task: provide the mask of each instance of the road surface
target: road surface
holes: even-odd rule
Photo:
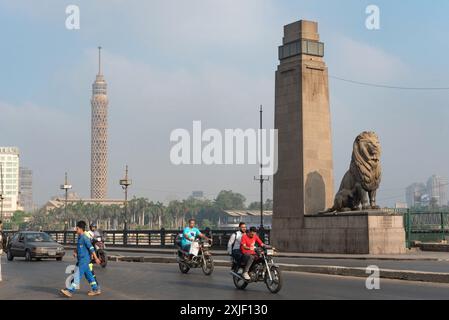
[[[192,271],[186,275],[180,273],[176,264],[131,263],[127,262],[111,262],[106,269],[96,268],[96,273],[103,291],[102,296],[92,298],[87,296],[88,287],[84,279],[80,290],[73,299],[171,299],[180,300],[189,299],[200,300],[215,299],[219,300],[274,299],[449,299],[449,285],[389,280],[381,279],[381,289],[372,291],[365,289],[365,279],[361,278],[344,277],[284,272],[284,287],[279,294],[273,295],[268,292],[263,283],[251,284],[246,291],[235,290],[227,268],[217,267],[212,276],[208,277],[204,276],[199,268]],[[27,262],[17,257],[13,262],[7,262],[3,256],[2,261],[3,281],[0,285],[0,299],[64,299],[59,295],[58,290],[63,287],[67,276],[64,271],[68,265],[73,264],[74,260],[68,257],[62,262],[51,261]]]

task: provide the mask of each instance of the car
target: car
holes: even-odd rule
[[[25,257],[25,261],[32,261],[33,259],[40,260],[44,258],[47,259],[55,259],[61,262],[65,254],[64,247],[56,242],[49,234],[43,232],[27,231],[16,232],[7,244],[6,251],[8,261],[12,261],[15,257]]]

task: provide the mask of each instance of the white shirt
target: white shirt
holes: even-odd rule
[[[232,234],[229,240],[227,248],[228,253],[231,255],[233,250],[240,250],[241,241],[243,234],[240,230]]]

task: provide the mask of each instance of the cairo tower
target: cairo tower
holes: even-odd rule
[[[96,79],[92,86],[91,113],[91,199],[107,199],[107,173],[108,147],[107,143],[108,137],[108,108],[107,85],[101,70],[101,47],[99,47],[98,65],[98,74],[96,75]]]

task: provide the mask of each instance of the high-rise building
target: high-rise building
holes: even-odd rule
[[[33,193],[33,185],[32,180],[33,182],[32,176],[33,174],[31,169],[24,167],[19,167],[19,184],[20,188],[19,195],[19,204],[23,209],[23,210],[27,212],[31,212],[34,210]]]
[[[427,192],[426,185],[423,183],[414,183],[412,184],[406,188],[406,201],[408,208],[412,208],[415,207],[423,205],[422,204],[422,198]]]
[[[431,203],[433,203],[439,206],[444,206],[448,205],[448,187],[449,183],[447,178],[441,177],[442,176],[433,175],[428,179],[427,184],[427,192],[429,195]]]
[[[7,219],[11,218],[14,212],[20,209],[18,204],[19,198],[19,149],[16,147],[0,147],[0,192],[3,196],[3,209],[2,211],[3,215],[0,219]]]
[[[91,111],[91,199],[106,199],[107,197],[108,151],[108,108],[107,85],[101,70],[101,47],[99,47],[99,52],[98,61],[99,67],[96,79],[92,86]]]

